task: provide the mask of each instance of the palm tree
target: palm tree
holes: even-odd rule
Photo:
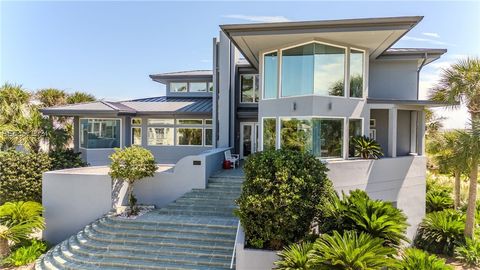
[[[78,103],[91,102],[96,100],[94,96],[93,95],[82,92],[78,92],[78,91],[72,94],[68,95],[67,100],[66,100],[68,104],[74,104]]]
[[[308,242],[304,242],[299,244],[294,243],[286,247],[280,252],[278,253],[280,260],[275,262],[276,268],[274,269],[283,270],[304,270],[315,269],[311,265],[309,261],[309,254],[313,247],[313,243]]]
[[[42,107],[49,107],[61,105],[66,104],[67,100],[67,95],[65,91],[53,88],[49,88],[47,89],[42,89],[38,91],[37,90],[36,96],[37,98],[40,102]]]
[[[480,122],[480,58],[468,58],[459,61],[448,68],[443,70],[439,83],[434,87],[430,98],[433,100],[447,102],[453,106],[456,106],[461,103],[465,104],[470,115],[473,133],[478,133]],[[469,160],[465,162],[470,164],[470,184],[468,200],[467,214],[467,218],[465,226],[465,235],[471,239],[474,234],[477,184],[480,149],[471,148],[470,152]],[[466,140],[470,143],[476,145],[475,138]]]
[[[23,240],[28,239],[35,230],[44,229],[45,227],[44,219],[41,215],[44,209],[43,209],[42,205],[36,202],[8,202],[0,206],[0,259],[10,253],[9,242],[18,243]]]

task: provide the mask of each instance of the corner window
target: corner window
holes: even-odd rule
[[[187,88],[188,86],[186,82],[173,82],[171,83],[170,84],[170,92],[187,92]]]
[[[263,98],[265,99],[276,98],[278,89],[278,52],[273,52],[264,55],[263,70]]]
[[[192,146],[201,146],[202,144],[202,128],[177,128],[177,144],[187,146],[187,145]]]
[[[206,92],[207,90],[207,83],[205,82],[191,82],[189,86],[189,92]]]
[[[172,127],[149,127],[148,130],[148,145],[153,146],[155,146],[174,145],[174,128]]]
[[[243,103],[253,103],[258,102],[258,75],[250,74],[243,74],[242,76],[241,74],[240,87],[241,93],[240,102]]]
[[[276,119],[274,118],[264,118],[263,121],[263,150],[272,150],[276,149]]]
[[[131,130],[131,144],[134,145],[141,145],[142,143],[142,128],[140,127],[132,127]]]
[[[121,125],[119,119],[80,119],[80,147],[88,149],[113,148],[120,147],[120,133]]]
[[[296,96],[314,94],[319,95],[344,96],[345,64],[345,49],[343,48],[317,43],[312,43],[284,50],[282,52],[282,87],[281,92],[283,97]]]
[[[361,136],[362,134],[362,120],[360,119],[349,119],[349,157],[355,157],[355,151],[354,146],[352,142],[352,138],[354,137]]]
[[[351,48],[350,55],[350,93],[350,97],[363,98],[364,65],[364,52],[352,49]]]

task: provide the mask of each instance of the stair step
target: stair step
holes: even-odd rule
[[[175,209],[182,210],[203,211],[212,211],[217,212],[215,211],[224,212],[231,212],[238,207],[232,206],[233,205],[227,206],[223,205],[199,204],[191,204],[183,203],[179,202],[181,203],[173,203],[163,209]]]
[[[224,212],[204,211],[193,211],[174,209],[160,209],[161,213],[168,215],[176,215],[193,216],[197,216],[201,215],[203,216],[222,217],[232,217],[234,216],[233,211],[231,212]]]
[[[170,205],[197,206],[207,207],[222,208],[226,208],[235,209],[236,207],[235,202],[233,201],[220,201],[202,200],[198,200],[194,201],[190,200],[178,200],[171,204]]]
[[[175,225],[190,228],[200,228],[204,227],[213,228],[232,228],[236,230],[238,222],[238,218],[215,217],[215,218],[183,216],[171,217],[173,216],[162,215],[159,210],[155,210],[155,212],[152,212],[152,217],[154,217],[154,221],[150,220],[141,219],[131,220],[114,217],[105,217],[118,223],[137,224],[140,226],[145,225]]]

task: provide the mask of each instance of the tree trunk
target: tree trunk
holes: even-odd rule
[[[455,175],[454,194],[454,207],[455,209],[459,209],[460,205],[460,198],[461,180],[461,173],[457,171],[453,174]]]
[[[10,252],[9,243],[8,245],[8,240],[4,238],[0,238],[0,259],[7,257]]]
[[[466,237],[473,238],[474,234],[475,222],[476,202],[477,194],[477,189],[478,167],[478,160],[472,161],[472,165],[470,173],[470,181],[469,190],[468,203],[466,220],[465,229],[464,233]]]

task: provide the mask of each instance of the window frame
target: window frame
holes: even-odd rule
[[[360,100],[365,99],[366,94],[365,92],[367,80],[366,75],[367,67],[368,69],[367,62],[368,62],[366,59],[367,51],[363,49],[360,49],[356,47],[349,47],[348,50],[348,69],[346,74],[347,74],[347,82],[348,89],[347,98],[355,99]],[[362,69],[363,67],[362,74],[362,97],[351,97],[350,94],[350,76],[351,78],[350,69],[351,65],[350,60],[351,51],[352,49],[357,51],[361,51],[363,54],[363,58]]]
[[[365,122],[365,118],[361,117],[348,117],[347,130],[348,128],[346,135],[347,133],[347,140],[348,144],[347,149],[347,159],[360,159],[357,157],[350,157],[349,153],[350,147],[350,120],[360,120],[361,122],[361,136],[365,136],[365,125],[364,127]]]
[[[174,93],[188,93],[189,91],[189,82],[187,81],[173,81],[169,82],[169,89],[168,87],[169,92]],[[172,91],[172,84],[176,84],[174,83],[182,84],[186,84],[186,91],[182,92],[184,91]]]
[[[190,93],[206,93],[210,92],[208,90],[208,82],[206,81],[197,81],[199,82],[193,81],[189,81],[188,83],[187,92]],[[191,84],[205,84],[205,91],[191,91]]]
[[[175,119],[175,125],[182,126],[182,127],[185,126],[192,126],[196,127],[203,126],[204,124],[204,120],[202,117],[201,119],[197,118],[179,118]],[[196,121],[200,120],[202,122],[199,124],[182,124],[178,122],[182,120],[192,120]]]
[[[245,74],[240,74],[240,78],[239,83],[240,83],[239,88],[239,103],[242,104],[258,104],[259,101],[255,101],[256,96],[260,101],[260,86],[256,83],[260,84],[260,79],[259,74],[251,73],[243,73]],[[253,96],[252,94],[253,101],[242,101],[242,96],[243,98],[242,91],[242,78],[245,76],[253,76]],[[255,90],[256,87],[256,92]]]
[[[123,138],[122,131],[123,127],[122,118],[110,118],[98,117],[94,118],[88,117],[81,117],[80,119],[79,117],[78,143],[79,149],[82,149],[90,151],[93,150],[110,150],[115,148],[116,147],[110,148],[86,148],[81,146],[81,133],[82,131],[80,127],[81,125],[81,120],[83,119],[108,120],[120,120],[120,124],[119,128],[120,132],[119,141],[119,148],[121,148],[124,146],[123,142]]]
[[[134,145],[141,146],[143,145],[143,130],[142,126],[138,125],[133,125],[135,126],[131,126],[130,131],[131,131],[130,134],[131,140],[130,145]],[[140,144],[135,144],[134,141],[134,135],[133,130],[135,129],[139,129],[140,131]]]
[[[279,149],[278,147],[279,143],[278,138],[279,140],[278,131],[278,127],[277,129],[278,123],[278,117],[261,117],[261,131],[259,135],[260,140],[261,140],[259,144],[261,146],[260,151],[264,151],[264,120],[267,119],[274,119],[275,121],[275,139],[274,148],[275,150]]]
[[[198,126],[186,125],[181,125],[183,126],[175,127],[175,146],[188,147],[204,147],[204,130],[206,128],[202,125],[203,126],[196,125]],[[178,136],[179,129],[200,129],[202,138],[201,139],[201,144],[199,145],[187,145],[179,144],[179,137],[181,136]]]
[[[271,100],[278,99],[279,95],[279,90],[281,86],[279,84],[281,72],[281,62],[280,60],[281,56],[281,52],[278,48],[274,50],[270,50],[262,53],[262,57],[261,59],[262,63],[262,67],[261,68],[262,72],[259,84],[260,84],[261,89],[259,89],[259,92],[261,92],[259,96],[262,100]],[[265,81],[265,66],[264,61],[266,53],[267,54],[275,53],[273,52],[277,53],[277,67],[276,71],[277,75],[277,89],[275,97],[269,98],[265,98],[265,93],[264,89]]]
[[[147,146],[152,147],[168,147],[175,146],[176,129],[174,125],[154,125],[150,126],[147,126]],[[149,136],[150,130],[151,128],[155,129],[160,128],[169,128],[173,129],[173,140],[172,144],[150,144],[149,140]]]

